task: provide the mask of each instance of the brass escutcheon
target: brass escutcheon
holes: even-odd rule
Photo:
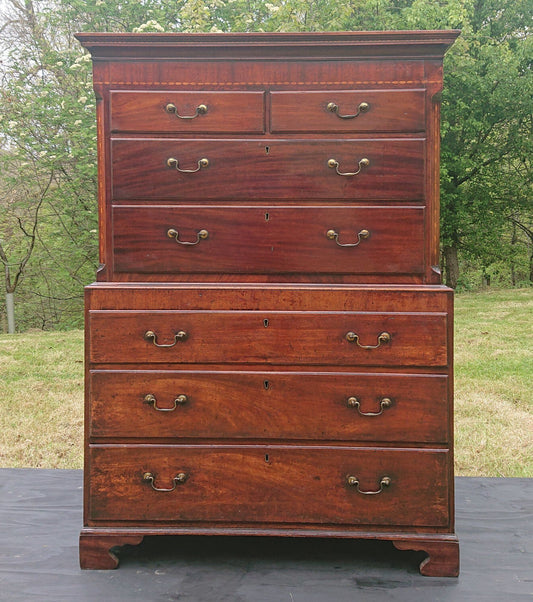
[[[187,479],[188,475],[183,472],[178,473],[171,481],[175,484],[170,488],[162,488],[156,487],[155,482],[155,475],[150,472],[145,472],[142,477],[144,482],[148,482],[151,486],[154,491],[163,492],[170,492],[174,491],[179,483],[184,483]]]
[[[165,107],[166,112],[175,114],[177,118],[186,120],[190,120],[207,113],[208,109],[207,105],[203,104],[198,105],[195,110],[195,114],[188,116],[180,115],[176,106],[172,103],[168,103]]]
[[[161,344],[157,342],[157,334],[153,331],[149,330],[145,332],[144,337],[145,340],[150,341],[157,347],[163,348],[167,348],[175,346],[178,341],[185,341],[188,337],[187,332],[181,330],[174,334],[174,342],[169,344]]]
[[[329,168],[334,168],[337,174],[341,176],[347,176],[349,177],[358,175],[362,169],[369,166],[370,162],[368,158],[364,157],[365,158],[360,159],[358,163],[358,167],[357,171],[353,172],[342,172],[338,170],[340,165],[337,160],[332,158],[328,160],[327,164]]]
[[[197,237],[195,241],[183,241],[179,240],[179,233],[175,228],[171,228],[167,230],[167,236],[170,238],[174,238],[177,243],[181,245],[188,246],[193,246],[199,244],[200,240],[204,240],[208,238],[209,232],[205,229],[199,230],[196,234]]]
[[[339,106],[333,102],[329,102],[326,107],[328,111],[335,113],[339,118],[344,119],[354,119],[362,113],[366,112],[370,109],[370,105],[366,102],[362,102],[358,105],[356,114],[346,114],[344,115],[339,113]]]
[[[392,403],[391,399],[387,397],[382,398],[380,401],[380,412],[362,412],[360,408],[361,405],[359,400],[356,397],[352,396],[347,399],[347,406],[351,408],[355,408],[361,416],[365,416],[369,417],[381,415],[385,409],[391,407]]]
[[[147,394],[144,398],[144,403],[151,405],[157,411],[163,412],[167,412],[174,411],[178,405],[184,405],[188,400],[187,396],[183,394],[178,395],[174,400],[174,404],[172,407],[166,408],[158,406],[156,397],[152,394]]]
[[[338,239],[339,235],[336,230],[331,229],[326,232],[326,237],[331,240],[335,240],[337,245],[343,247],[356,247],[360,244],[362,240],[370,237],[370,231],[366,229],[363,229],[357,233],[357,241],[354,243],[340,243]]]
[[[357,492],[363,495],[375,495],[379,494],[387,487],[391,484],[391,478],[387,476],[383,476],[380,481],[380,489],[375,491],[362,491],[359,487],[359,480],[357,476],[347,475],[346,480],[347,484],[351,487],[355,487]]]
[[[373,349],[377,348],[381,346],[381,344],[385,344],[391,341],[392,337],[388,332],[383,332],[379,334],[377,339],[378,341],[376,345],[364,345],[360,344],[359,339],[359,335],[352,331],[346,333],[345,338],[347,341],[356,343],[360,347],[364,349]]]
[[[178,172],[183,173],[194,173],[198,172],[201,168],[207,168],[209,165],[209,160],[205,157],[198,160],[197,165],[198,165],[196,169],[183,169],[179,167],[179,162],[177,158],[172,157],[167,159],[167,166],[170,168],[175,168]]]

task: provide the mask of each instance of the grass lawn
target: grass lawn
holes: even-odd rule
[[[458,294],[455,303],[455,438],[456,471],[459,475],[521,477],[533,477],[533,289],[520,289]]]
[[[533,477],[533,404],[531,397],[533,374],[533,289],[519,289],[460,294],[456,296],[455,361],[455,397],[456,471],[457,475],[521,477]],[[31,332],[13,335],[0,335],[0,467],[81,468],[83,453],[83,333],[79,331],[64,332]]]

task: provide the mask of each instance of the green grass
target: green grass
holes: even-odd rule
[[[83,443],[83,331],[64,332],[29,332],[22,334],[0,335],[0,467],[82,468]]]
[[[533,402],[531,397],[533,380],[533,289],[520,289],[461,294],[456,296],[455,311],[455,404],[456,470],[458,474],[515,477],[533,477]]]
[[[458,294],[456,298],[455,371],[455,395],[456,473],[460,475],[482,476],[533,477],[533,403],[531,397],[533,370],[533,289],[522,289]],[[78,331],[48,333],[38,332],[0,336],[0,467],[82,468],[83,451],[83,333]]]

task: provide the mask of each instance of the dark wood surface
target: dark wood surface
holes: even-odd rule
[[[426,312],[429,306],[434,313],[453,313],[453,290],[444,286],[396,285],[353,285],[343,284],[333,287],[328,284],[312,284],[246,283],[238,286],[234,283],[151,283],[148,287],[140,283],[101,282],[85,287],[86,304],[93,310],[146,310],[148,305],[153,310],[175,310],[179,299],[179,310],[223,310],[262,311],[271,311],[283,307],[299,312],[320,311],[357,311],[386,313],[408,308],[412,312]]]
[[[387,57],[404,61],[408,57],[440,58],[459,35],[459,30],[427,31],[378,31],[306,33],[274,33],[185,34],[79,33],[75,35],[97,60],[121,59],[131,58],[144,61],[182,57],[197,60],[206,57],[214,61],[240,58],[264,58],[265,54],[280,59],[312,60],[316,58],[350,58]]]
[[[452,362],[452,309],[447,289],[365,289],[338,287],[340,280],[429,284],[438,282],[438,93],[442,87],[442,55],[457,35],[457,31],[272,35],[79,35],[93,55],[99,144],[100,280],[148,280],[137,288],[93,286],[87,292],[87,392],[84,526],[80,536],[80,563],[83,568],[112,568],[118,563],[112,548],[152,534],[233,534],[389,539],[399,548],[426,551],[430,558],[419,567],[424,575],[458,575],[458,544],[453,525]],[[418,394],[408,398],[415,422],[413,437],[404,414],[402,431],[360,440],[335,428],[338,411],[325,414],[322,434],[307,420],[315,439],[296,430],[284,416],[297,408],[290,385],[277,409],[278,420],[295,433],[263,442],[261,416],[241,422],[238,411],[261,399],[237,389],[233,419],[239,428],[221,434],[166,436],[155,430],[130,438],[117,435],[130,420],[122,409],[115,434],[109,421],[100,440],[92,428],[95,372],[124,374],[125,370],[233,372],[237,384],[254,372],[366,372],[381,410],[379,372],[429,378],[433,388],[422,403],[429,414],[432,402],[440,405],[440,441],[433,441],[435,425],[422,435]],[[265,283],[293,275],[325,283],[325,289],[271,288]],[[198,279],[192,287],[160,287],[154,283],[160,273],[168,280]],[[122,382],[119,377],[100,399],[109,403]],[[264,285],[249,289],[231,280],[236,275]],[[204,279],[229,283],[210,289],[199,284]],[[197,421],[209,426],[212,417]]]
[[[381,269],[378,276],[367,267],[366,282],[379,282],[384,270],[390,281],[440,283],[439,263],[438,150],[439,93],[442,88],[442,55],[458,34],[457,30],[426,32],[358,32],[334,34],[246,34],[212,35],[80,34],[79,39],[93,53],[95,91],[102,100],[97,106],[100,188],[100,279],[143,280],[171,279],[171,272],[125,271],[113,272],[114,248],[111,203],[140,201],[205,204],[220,201],[307,203],[336,200],[350,203],[367,201],[418,203],[426,207],[423,245],[424,256],[409,274]],[[352,119],[343,119],[327,109],[328,102],[338,102],[340,116],[348,112],[346,105],[368,102],[369,110]],[[259,262],[253,280],[287,281],[287,271],[265,270],[265,261]],[[208,111],[191,120],[180,120],[164,108],[171,101],[186,116],[194,115],[199,103],[208,105]],[[207,157],[211,164],[194,174],[183,174],[167,166],[167,159],[176,158],[183,169],[196,169],[199,159]],[[354,172],[364,156],[371,164],[355,177],[338,176],[326,161],[336,158],[341,172]],[[194,276],[179,270],[182,280],[221,280],[226,272],[194,272]],[[341,275],[330,271],[330,282],[365,281],[358,271]],[[332,148],[342,149],[342,143],[349,146],[338,156],[330,156]],[[293,281],[311,280],[293,270]],[[243,272],[233,272],[236,281],[243,281]]]
[[[448,316],[438,313],[421,313],[401,312],[388,314],[356,312],[299,312],[175,311],[155,312],[148,310],[143,312],[112,312],[90,311],[87,325],[90,330],[89,360],[94,363],[113,363],[250,364],[356,366],[444,366],[448,365],[446,329]],[[358,335],[361,346],[345,338],[350,331]],[[390,342],[380,343],[379,336],[384,332],[390,334]],[[176,342],[176,335],[180,332],[186,333],[187,337]],[[146,335],[149,331],[154,333],[156,338],[147,339]]]
[[[425,130],[425,111],[424,100],[425,94],[424,90],[342,91],[326,91],[282,92],[271,92],[271,104],[270,111],[271,119],[270,132],[275,133],[289,133],[312,132],[319,133],[336,132],[340,133],[375,132],[420,132]],[[338,107],[337,112],[328,111],[328,103],[335,103]],[[361,103],[366,103],[369,107],[361,112],[360,107]]]
[[[119,205],[113,207],[113,264],[115,272],[166,274],[201,273],[227,274],[242,273],[267,274],[292,273],[325,274],[383,274],[383,281],[389,276],[424,274],[424,207],[349,207],[269,206],[255,207],[234,205],[228,206],[195,206]],[[177,230],[179,242],[199,242],[194,245],[183,245],[168,235],[169,229]],[[327,237],[327,232],[332,229],[338,234],[338,242]],[[200,230],[207,230],[208,238],[198,240]],[[368,238],[361,238],[359,233],[365,229],[369,232]],[[338,244],[357,244],[357,247],[342,247]]]
[[[461,574],[458,579],[422,577],[418,571],[418,563],[426,556],[422,552],[398,551],[387,541],[258,537],[145,537],[142,545],[119,548],[121,562],[119,571],[83,571],[79,569],[77,549],[82,505],[82,472],[66,470],[4,469],[0,470],[0,521],[2,525],[0,563],[1,599],[7,602],[58,602],[106,600],[144,602],[148,600],[196,602],[321,602],[384,601],[427,602],[434,599],[443,602],[494,602],[531,600],[533,573],[533,479],[456,478],[456,524],[461,543]]]
[[[188,201],[200,202],[237,200],[241,201],[290,200],[352,200],[421,201],[424,197],[424,139],[350,140],[280,140],[271,138],[234,140],[208,139],[117,139],[111,141],[112,169],[112,199],[117,200],[160,200],[177,202]],[[354,177],[338,175],[327,163],[331,159],[338,161],[341,173],[355,173],[359,168],[359,162],[365,158],[371,163]],[[182,173],[167,165],[168,159],[177,159],[181,169],[194,170],[202,158],[208,159],[209,165],[194,173]]]
[[[95,438],[151,438],[157,433],[158,438],[255,439],[271,441],[275,439],[348,441],[352,440],[415,443],[443,443],[448,441],[447,416],[448,379],[446,375],[416,374],[334,372],[187,370],[156,370],[146,365],[136,370],[92,370],[89,375],[92,404],[89,409],[91,436]],[[360,405],[355,407],[347,402],[355,396]],[[186,395],[185,403],[175,402],[180,395]],[[147,403],[146,395],[155,396],[155,402]],[[390,406],[381,406],[382,399],[390,399]]]
[[[194,527],[199,520],[220,528],[237,523],[253,523],[254,528],[302,525],[368,525],[367,530],[377,527],[418,527],[421,532],[427,527],[446,527],[449,523],[447,468],[448,452],[432,450],[283,445],[271,446],[243,445],[195,445],[190,446],[160,445],[92,445],[89,451],[91,491],[89,499],[88,526],[103,526],[120,521],[121,525],[151,526],[164,525]],[[147,471],[154,476],[153,487],[173,491],[156,491],[142,477]],[[359,489],[346,483],[349,476],[358,477]],[[173,480],[180,473],[186,474],[186,480],[176,485]],[[383,477],[390,477],[390,485],[379,487]]]
[[[225,92],[193,91],[116,91],[110,93],[110,128],[111,132],[190,133],[229,133],[262,134],[265,130],[264,92],[254,91]],[[197,115],[197,109],[202,104],[206,106],[206,112]],[[167,110],[167,104],[173,104],[175,109],[172,113]]]

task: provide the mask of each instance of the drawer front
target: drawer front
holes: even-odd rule
[[[224,522],[313,523],[318,524],[446,526],[449,522],[448,495],[448,453],[444,450],[418,450],[335,448],[272,446],[189,446],[92,446],[89,451],[89,476],[91,487],[89,498],[89,518],[94,521],[116,520],[140,522],[149,521],[186,522],[203,521]],[[153,487],[170,491],[158,491]]]
[[[447,442],[448,436],[447,376],[443,375],[283,372],[173,371],[145,370],[126,371],[94,370],[90,372],[90,433],[92,437],[243,438],[321,440],[348,440],[398,442]]]
[[[397,90],[335,91],[278,92],[271,92],[271,129],[272,133],[327,132],[347,133],[368,132],[419,132],[425,130],[425,90]]]
[[[168,91],[111,91],[110,96],[110,131],[158,133],[244,133],[258,134],[264,133],[264,92],[231,92],[197,91],[186,92]]]
[[[380,140],[326,140],[322,141],[232,140],[211,139],[193,140],[114,139],[112,143],[112,195],[115,200],[191,200],[198,202],[213,200],[320,199],[363,199],[415,201],[424,198],[424,139]]]
[[[297,273],[418,274],[424,271],[424,207],[333,207],[329,208],[303,207],[280,207],[130,206],[113,206],[113,259],[115,272],[151,273]]]
[[[90,311],[89,316],[90,339],[89,354],[90,361],[100,363],[218,363],[264,363],[287,365],[447,366],[446,331],[446,314],[425,313],[305,312],[207,311]]]

